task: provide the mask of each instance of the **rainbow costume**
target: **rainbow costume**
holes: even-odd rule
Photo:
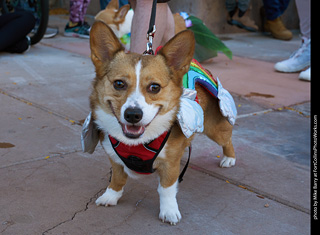
[[[214,97],[218,97],[218,83],[216,79],[212,77],[212,76],[208,71],[203,68],[197,60],[193,59],[191,62],[190,67],[188,73],[185,74],[183,78],[183,86],[184,88],[195,89],[195,84],[198,83],[208,90]]]
[[[189,71],[184,75],[183,79],[183,83],[184,91],[182,96],[180,100],[180,108],[179,112],[177,116],[178,122],[185,136],[188,138],[194,133],[203,131],[203,111],[201,107],[197,102],[196,92],[195,88],[195,84],[198,84],[205,88],[211,95],[215,97],[219,100],[219,104],[220,110],[223,116],[226,117],[231,125],[234,125],[236,118],[237,112],[235,104],[233,99],[229,92],[223,88],[218,78],[214,78],[211,73],[204,69],[197,60],[193,59],[190,65]]]

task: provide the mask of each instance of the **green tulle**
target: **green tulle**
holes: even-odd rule
[[[194,16],[189,16],[186,20],[191,20],[192,24],[193,25],[187,28],[191,30],[194,32],[196,42],[196,46],[194,56],[194,58],[200,62],[217,56],[217,52],[221,52],[225,54],[229,59],[232,59],[232,53],[230,49],[217,37],[204,25],[203,21],[198,18]]]

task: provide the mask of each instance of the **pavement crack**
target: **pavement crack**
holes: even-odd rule
[[[133,212],[127,216],[126,217],[124,221],[125,222],[133,216],[136,212],[139,207],[139,206],[144,200],[147,196],[149,192],[148,189],[146,192],[145,190],[144,196],[136,202]]]
[[[48,229],[41,234],[44,235],[60,226],[66,223],[73,221],[78,214],[81,213],[85,212],[89,209],[89,205],[91,204],[93,200],[97,198],[97,197],[101,192],[105,190],[105,188],[101,189],[93,196],[89,199],[84,208],[73,213],[72,217],[57,224]]]

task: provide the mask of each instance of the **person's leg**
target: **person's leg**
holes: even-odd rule
[[[263,3],[267,20],[274,20],[281,16],[287,8],[290,1],[291,0],[263,0]]]
[[[164,5],[167,5],[167,23],[163,38],[162,39],[161,45],[165,45],[166,43],[167,42],[174,36],[175,32],[175,27],[174,18],[169,6],[166,4]],[[155,49],[157,48],[156,46]]]
[[[254,21],[250,17],[250,10],[249,8],[250,0],[240,0],[237,2],[233,3],[229,0],[227,0],[226,3],[227,8],[228,12],[227,21],[230,25],[234,25],[239,27],[248,31],[257,31],[258,27]],[[231,8],[235,7],[233,10]]]
[[[225,1],[227,12],[228,10],[228,14],[230,15],[231,18],[233,16],[236,11],[237,7],[237,3],[236,0],[227,0]]]
[[[300,48],[291,55],[289,59],[276,63],[274,67],[276,71],[283,72],[298,72],[304,69],[310,65],[311,61],[310,55],[311,57],[311,50],[310,27],[310,0],[296,0],[296,4],[298,12],[300,23],[300,29],[302,36],[302,42]],[[307,70],[300,73],[299,78],[303,80],[311,81],[311,68],[308,68]]]
[[[311,11],[310,0],[304,1],[306,0],[296,0],[296,4],[298,12],[300,23],[300,33],[301,31],[303,41],[305,41],[310,40],[309,48],[310,50],[311,45],[311,25],[310,27],[311,22],[310,13]],[[300,73],[299,78],[299,79],[309,81],[311,81],[311,65],[308,69]],[[309,60],[311,60],[310,55],[309,56]]]
[[[284,40],[291,40],[293,36],[291,32],[284,25],[280,18],[280,17],[284,12],[287,8],[290,0],[263,0],[266,19],[267,19],[265,24],[264,25],[264,30],[267,32],[271,32],[272,36],[277,39]]]
[[[89,32],[88,30],[90,26],[86,24],[84,24],[84,16],[86,12],[88,5],[90,1],[88,0],[70,0],[69,21],[66,26],[65,28],[64,35],[67,36],[89,38]]]
[[[90,3],[90,0],[83,0],[82,11],[80,16],[80,20],[83,24],[85,21],[85,15],[87,11],[87,9]]]
[[[83,5],[83,0],[70,0],[69,18],[69,26],[73,27],[73,24],[77,24],[81,22],[81,18]]]
[[[310,24],[311,22],[310,15],[311,17],[310,0],[295,0],[299,17],[300,25],[300,31],[303,37],[310,38],[311,30]]]
[[[130,51],[137,53],[142,53],[146,50],[146,46],[147,42],[146,36],[149,26],[152,4],[152,0],[130,0],[131,5],[134,10],[134,15],[132,23],[131,36],[131,46]],[[174,23],[172,14],[168,7],[167,3],[158,3],[157,6],[155,25],[156,25],[156,31],[155,36],[153,40],[153,48],[154,50],[163,43],[164,43],[174,35]]]
[[[35,18],[30,12],[20,11],[12,13],[4,14],[0,16],[0,51],[8,51],[20,53],[24,51],[28,48],[28,40],[26,40],[27,34],[34,28],[35,24]]]
[[[100,0],[100,9],[103,10],[105,9],[108,4],[109,4],[110,0]]]
[[[130,3],[129,2],[128,0],[119,0],[119,8],[120,8],[125,5]]]
[[[238,3],[238,7],[240,11],[241,14],[243,14],[248,10],[250,2],[250,0],[239,0]]]

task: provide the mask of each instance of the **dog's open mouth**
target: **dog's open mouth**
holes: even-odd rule
[[[132,139],[139,138],[145,131],[145,127],[143,126],[129,125],[121,124],[122,128],[122,130],[125,136],[129,138],[134,138]]]

